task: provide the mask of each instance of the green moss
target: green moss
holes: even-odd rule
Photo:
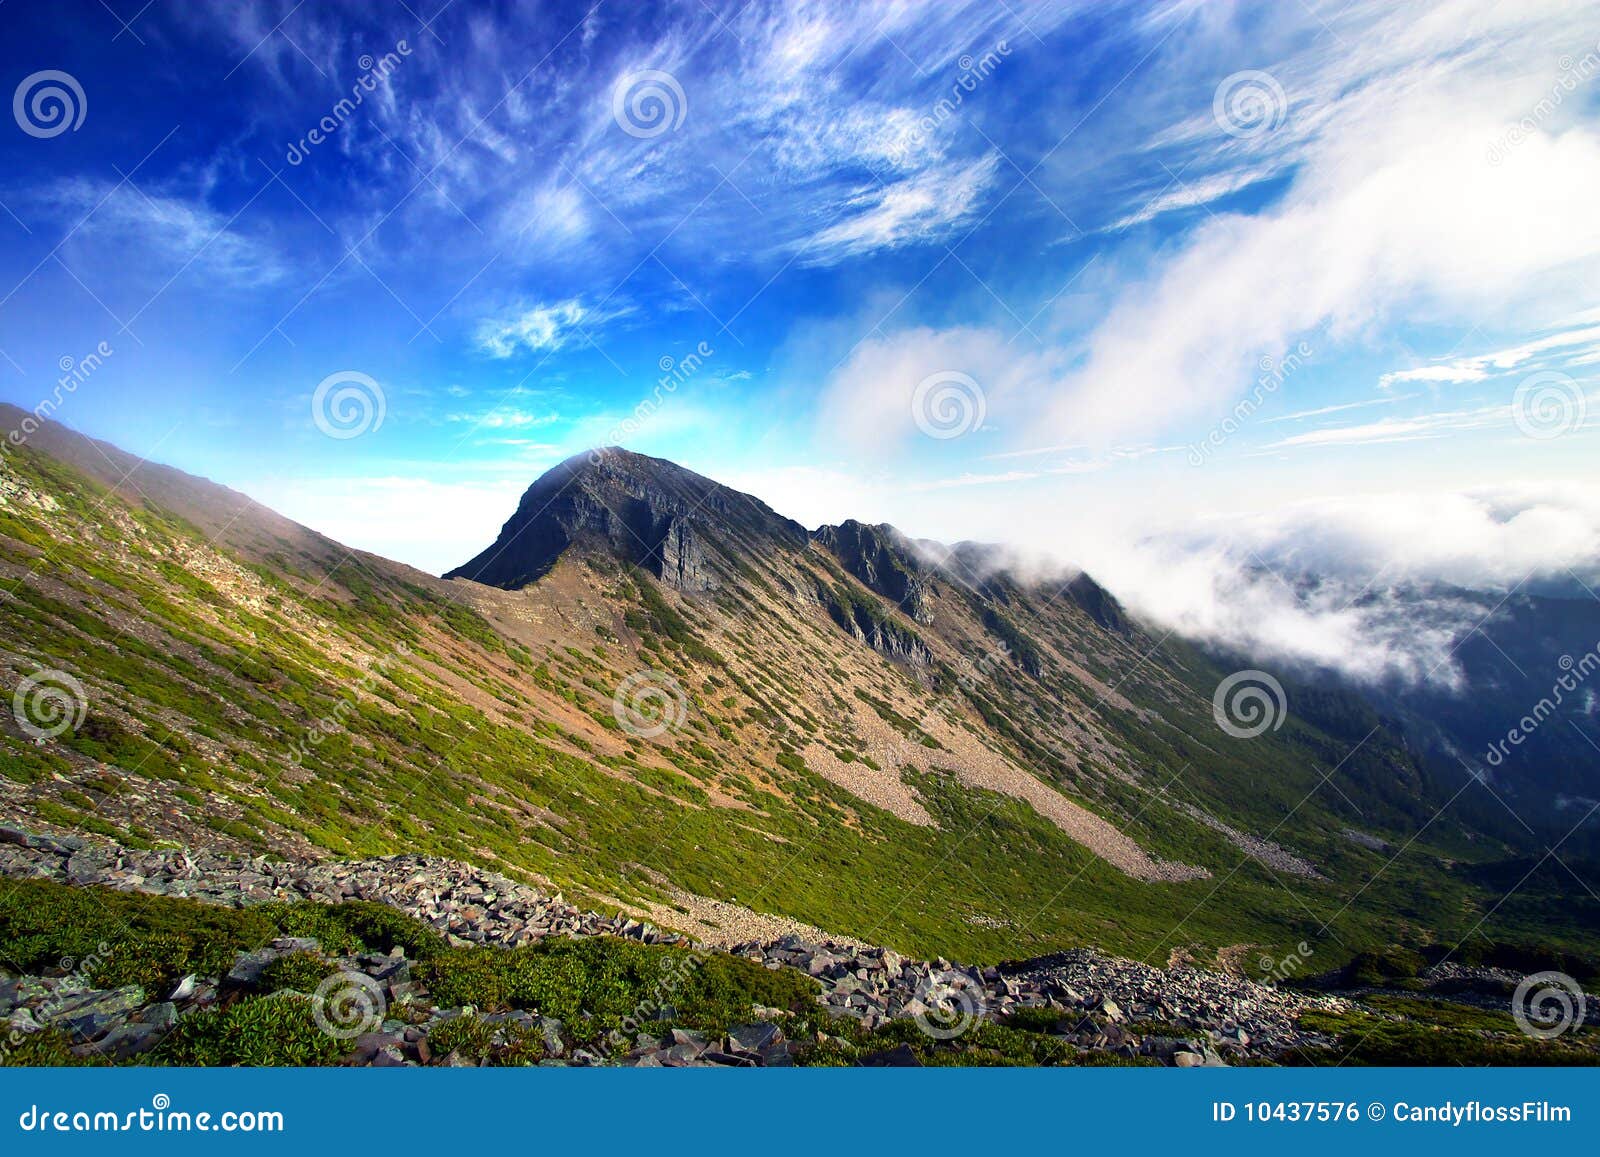
[[[1523,1066],[1600,1066],[1600,1034],[1579,1031],[1551,1040],[1538,1040],[1515,1031],[1503,1032],[1503,1023],[1471,1015],[1475,1010],[1438,1006],[1438,1002],[1406,1000],[1403,1007],[1407,1017],[1426,1016],[1438,1022],[1398,1019],[1359,1010],[1341,1014],[1314,1011],[1303,1014],[1299,1022],[1303,1028],[1335,1038],[1332,1047],[1299,1049],[1281,1058],[1284,1064],[1308,1066],[1359,1065],[1436,1067],[1468,1065]]]
[[[52,1027],[32,1032],[8,1035],[0,1039],[0,1066],[19,1067],[67,1067],[100,1066],[107,1064],[106,1060],[96,1053],[81,1057],[71,1052],[71,1040],[62,1032]]]
[[[314,993],[319,985],[329,976],[338,972],[337,967],[314,952],[298,951],[279,957],[270,962],[263,971],[261,979],[262,990],[268,993],[287,990],[304,994]]]
[[[228,909],[186,900],[132,895],[101,888],[73,888],[47,881],[16,881],[0,898],[0,955],[25,972],[39,973],[66,958],[95,961],[90,980],[103,988],[137,983],[150,993],[163,993],[189,972],[215,976],[226,973],[238,952],[254,948],[272,936],[274,928],[257,913]]]
[[[350,1052],[350,1043],[330,1037],[316,1022],[314,998],[293,993],[246,999],[226,1008],[212,1008],[185,1016],[147,1057],[147,1063],[158,1065],[199,1066],[322,1066],[335,1064]]]
[[[815,981],[791,970],[772,971],[746,961],[722,955],[697,956],[686,949],[648,945],[607,937],[577,940],[553,940],[515,949],[459,949],[439,954],[421,970],[420,977],[440,1006],[469,1005],[491,1011],[522,1009],[558,1018],[591,1037],[625,1027],[645,1010],[645,1021],[667,1006],[676,1011],[675,1023],[717,1031],[750,1019],[752,1005],[784,1008],[808,1004],[818,989]]]

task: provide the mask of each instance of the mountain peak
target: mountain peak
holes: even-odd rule
[[[518,589],[543,577],[569,548],[597,550],[648,570],[668,586],[693,591],[713,590],[730,571],[727,554],[778,543],[794,548],[805,545],[806,530],[753,498],[674,463],[610,445],[573,456],[540,476],[527,490],[492,546],[444,578],[464,578],[507,589]]]

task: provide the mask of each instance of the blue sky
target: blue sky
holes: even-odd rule
[[[15,97],[0,140],[0,396],[31,410],[57,390],[63,364],[109,349],[58,405],[60,421],[237,487],[342,540],[441,571],[486,543],[532,477],[568,454],[605,440],[671,458],[756,492],[800,519],[887,518],[922,536],[997,538],[1084,561],[1135,589],[1151,578],[1124,550],[1133,538],[1226,525],[1239,540],[1293,550],[1305,524],[1332,526],[1348,557],[1497,582],[1595,554],[1600,344],[1600,12],[1577,3],[1299,4],[848,3],[480,4],[435,0],[222,4],[8,0],[0,9],[0,76]]]

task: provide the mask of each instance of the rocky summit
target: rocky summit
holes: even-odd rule
[[[673,590],[705,592],[730,577],[734,551],[758,552],[773,544],[803,544],[805,529],[781,517],[756,500],[665,461],[610,447],[573,457],[539,478],[525,493],[495,542],[475,558],[445,575],[516,590],[546,575],[570,547],[597,549],[643,569]]]

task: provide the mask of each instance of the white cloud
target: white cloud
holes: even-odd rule
[[[1511,407],[1502,405],[1436,413],[1404,418],[1388,418],[1358,425],[1322,428],[1286,437],[1267,446],[1267,451],[1303,446],[1347,445],[1387,443],[1442,437],[1451,432],[1513,424]]]
[[[1451,383],[1474,382],[1529,366],[1535,360],[1546,367],[1590,364],[1600,352],[1600,326],[1583,325],[1564,329],[1514,346],[1483,354],[1386,374],[1380,378],[1379,386],[1385,389],[1398,382],[1438,382]]]
[[[1408,370],[1385,373],[1379,380],[1380,389],[1388,389],[1397,384],[1410,382],[1443,383],[1457,384],[1484,380],[1488,375],[1481,367],[1469,364],[1456,363],[1420,367]]]
[[[998,156],[991,154],[972,162],[945,164],[910,177],[861,191],[845,204],[855,212],[818,233],[813,240],[801,240],[798,247],[812,263],[827,263],[874,250],[937,238],[972,216],[980,197],[991,184],[998,165]]]
[[[197,199],[77,177],[49,187],[39,196],[53,212],[77,225],[69,241],[76,259],[113,263],[120,269],[142,270],[158,284],[182,273],[206,281],[209,288],[249,288],[275,284],[288,277],[288,265],[269,241],[247,233],[230,214],[219,212]]]
[[[1163,214],[1205,206],[1245,189],[1275,175],[1276,169],[1264,166],[1246,168],[1236,172],[1223,172],[1189,181],[1174,177],[1168,185],[1138,209],[1107,227],[1111,231],[1126,229],[1150,221]]]
[[[1374,336],[1395,320],[1469,333],[1539,331],[1600,279],[1600,215],[1592,211],[1591,191],[1600,185],[1600,132],[1574,115],[1548,119],[1491,164],[1490,145],[1549,90],[1556,47],[1592,48],[1592,35],[1569,7],[1556,4],[1494,5],[1481,0],[1457,0],[1421,14],[1364,4],[1348,16],[1361,26],[1362,51],[1332,49],[1321,36],[1300,54],[1270,66],[1288,91],[1292,109],[1288,128],[1245,143],[1230,141],[1205,110],[1187,110],[1163,146],[1193,152],[1206,171],[1154,200],[1153,211],[1208,201],[1275,171],[1290,177],[1282,199],[1255,214],[1208,215],[1140,272],[1125,254],[1107,305],[1083,336],[1055,335],[1056,351],[1030,354],[1036,371],[1010,408],[991,403],[991,423],[1035,440],[1110,442],[1120,438],[1155,436],[1204,414],[1219,413],[1255,380],[1257,359],[1280,356],[1302,339],[1333,353]],[[1197,58],[1223,50],[1204,21],[1184,50]],[[1401,370],[1391,382],[1444,379],[1445,369]],[[1167,171],[1180,172],[1185,158],[1173,155]],[[1449,371],[1473,381],[1467,367]]]
[[[1267,513],[1223,519],[1199,528],[1138,538],[1107,533],[1078,534],[1051,552],[1082,566],[1140,615],[1163,627],[1270,661],[1327,667],[1364,681],[1391,678],[1457,683],[1452,649],[1507,592],[1539,577],[1593,576],[1600,567],[1600,486],[1540,484],[1456,492],[1391,493],[1293,504]],[[1461,596],[1456,587],[1490,596]]]
[[[553,424],[561,420],[561,415],[555,412],[536,413],[510,408],[501,408],[478,414],[462,412],[450,414],[446,420],[455,423],[471,423],[476,428],[493,430],[534,428]]]
[[[487,319],[480,323],[477,333],[478,348],[492,357],[502,359],[511,357],[520,349],[532,353],[554,351],[562,348],[583,331],[621,316],[628,311],[620,308],[598,310],[584,305],[580,299],[572,299],[533,306],[499,319]]]

